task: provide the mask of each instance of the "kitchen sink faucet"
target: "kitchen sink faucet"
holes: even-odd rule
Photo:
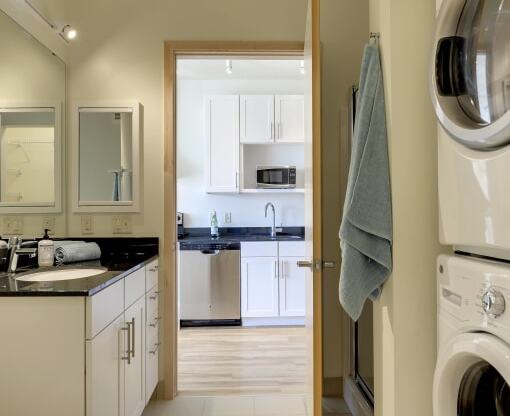
[[[268,210],[269,206],[272,210],[272,216],[273,214],[272,220],[271,237],[276,237],[275,215],[275,210],[274,205],[270,202],[268,202],[265,207],[265,218],[267,218]]]

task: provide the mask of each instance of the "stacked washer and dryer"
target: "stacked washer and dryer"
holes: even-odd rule
[[[455,255],[438,257],[438,355],[433,388],[434,416],[510,416],[510,110],[510,0],[443,0],[438,14],[431,86],[433,102],[440,125],[438,151],[440,222],[440,242],[453,247]]]

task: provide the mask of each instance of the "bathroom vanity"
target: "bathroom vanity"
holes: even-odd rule
[[[111,416],[115,415],[140,416],[158,384],[159,320],[158,256],[152,255],[142,261],[125,260],[121,263],[89,262],[67,266],[57,270],[103,267],[105,272],[90,277],[54,282],[19,282],[11,275],[0,275],[0,369],[0,415],[47,416]]]

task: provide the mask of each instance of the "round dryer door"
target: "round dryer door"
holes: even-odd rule
[[[494,336],[481,333],[473,333],[458,336],[440,351],[434,377],[433,400],[434,416],[510,416],[510,346]]]
[[[510,143],[510,0],[443,0],[437,21],[436,44],[434,53],[431,86],[433,103],[439,120],[447,132],[457,141],[470,148],[490,150]]]

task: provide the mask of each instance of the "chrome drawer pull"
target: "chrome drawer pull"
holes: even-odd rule
[[[157,343],[155,343],[154,346],[155,346],[154,350],[148,352],[151,354],[155,355],[159,348],[159,346],[162,344],[159,342]]]
[[[132,358],[136,357],[135,356],[135,319],[133,316],[131,323],[132,334],[131,339],[131,348]]]

